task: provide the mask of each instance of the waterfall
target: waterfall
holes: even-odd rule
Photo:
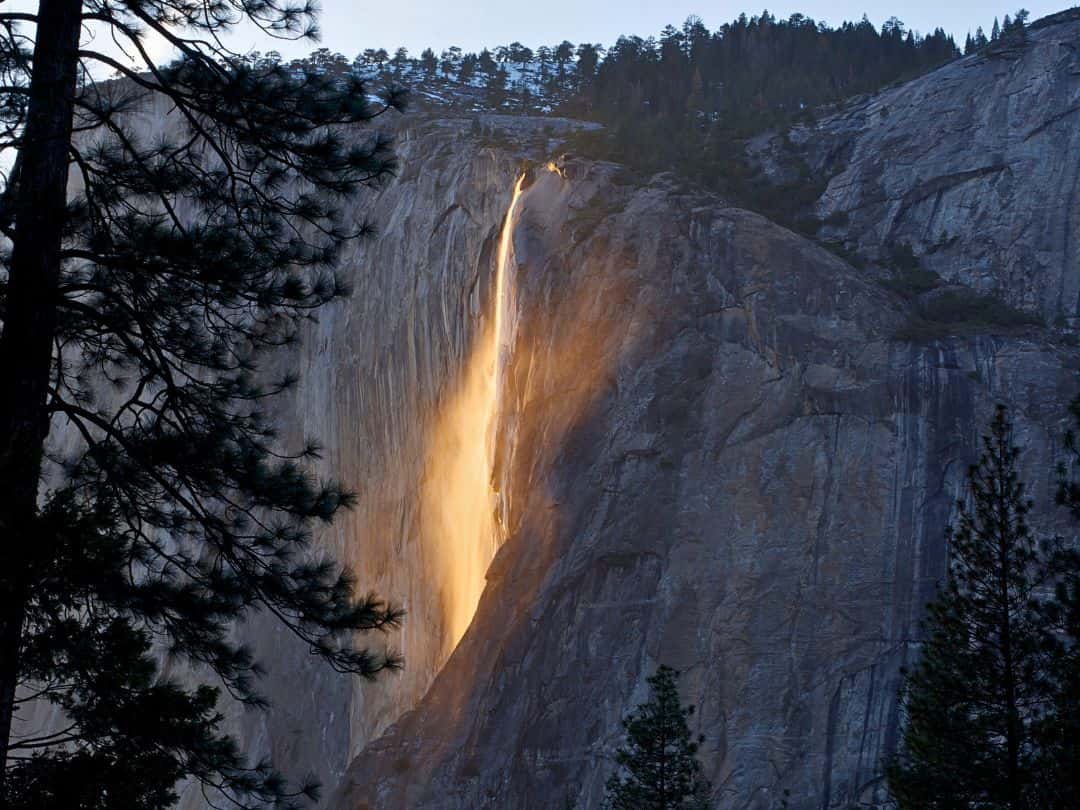
[[[513,253],[512,236],[516,211],[525,175],[517,178],[500,234],[496,260],[494,291],[490,299],[493,310],[465,365],[460,384],[446,398],[432,427],[422,489],[426,556],[439,575],[444,649],[447,654],[454,649],[471,622],[484,586],[487,568],[503,539],[498,513],[497,495],[492,480],[503,349],[511,339],[505,332],[509,280],[508,266]]]

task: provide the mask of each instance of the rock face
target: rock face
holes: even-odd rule
[[[360,589],[373,591],[406,609],[407,619],[399,631],[364,642],[401,651],[408,666],[373,683],[350,680],[320,663],[272,618],[257,616],[240,630],[270,672],[261,684],[274,709],[266,714],[230,708],[230,726],[253,757],[269,756],[293,778],[314,773],[329,790],[361,747],[420,699],[453,648],[455,605],[479,595],[470,593],[471,583],[454,582],[454,559],[475,550],[444,545],[455,540],[437,532],[436,516],[424,499],[432,440],[440,412],[452,401],[487,320],[493,254],[512,189],[517,157],[470,139],[468,149],[459,148],[470,122],[444,124],[409,121],[399,134],[400,176],[388,187],[356,201],[356,221],[376,212],[381,239],[351,245],[341,260],[355,291],[346,306],[327,308],[308,330],[297,354],[277,356],[267,373],[298,372],[302,383],[277,403],[284,444],[294,446],[313,436],[323,443],[324,470],[359,492],[359,506],[321,534],[322,546],[357,573]],[[205,807],[201,791],[193,785],[183,796],[182,808]],[[535,126],[515,138],[527,145]]]
[[[1010,405],[1044,529],[1058,519],[1046,498],[1075,380],[1076,354],[1045,329],[992,330],[915,344],[901,339],[908,305],[869,276],[799,235],[661,176],[635,183],[616,166],[567,158],[540,169],[570,122],[492,117],[477,130],[469,120],[406,120],[400,142],[403,176],[360,204],[375,213],[383,236],[343,259],[356,268],[352,301],[323,314],[296,355],[277,360],[298,370],[303,382],[279,407],[291,442],[312,434],[325,442],[326,467],[360,491],[359,509],[328,531],[325,546],[356,569],[362,586],[401,602],[409,612],[401,631],[385,641],[406,654],[406,671],[373,684],[351,683],[320,666],[270,621],[258,617],[242,629],[272,670],[264,686],[275,707],[268,715],[235,714],[231,721],[250,752],[271,755],[291,773],[315,772],[329,788],[325,806],[336,808],[535,808],[598,807],[624,714],[645,698],[645,679],[662,662],[681,669],[716,807],[774,809],[787,788],[793,810],[879,805],[881,761],[896,745],[898,670],[916,654],[917,624],[945,564],[943,529],[994,402]],[[835,174],[818,204],[843,238],[867,254],[888,240],[907,241],[933,270],[1048,316],[1080,314],[1080,213],[1072,203],[1078,180],[1077,20],[1033,29],[1028,45],[1002,54],[965,59],[790,136],[813,169]],[[484,530],[454,533],[440,515],[439,501],[464,497],[459,478],[431,458],[473,453],[480,443],[483,476],[469,467]],[[509,224],[503,284],[497,282],[501,235],[523,157],[533,160]],[[477,368],[497,382],[481,418],[463,397]],[[483,591],[458,564],[494,554]],[[479,348],[494,340],[494,360],[476,366]],[[456,647],[462,605],[467,619],[478,596],[475,614]],[[200,806],[192,789],[183,806]]]
[[[830,178],[816,212],[829,224],[822,235],[843,238],[850,248],[872,260],[883,258],[891,245],[909,244],[927,269],[1042,316],[1049,323],[1077,325],[1080,314],[1080,22],[1080,11],[1074,9],[1034,23],[1023,41],[997,43],[983,53],[958,60],[937,71],[854,104],[816,124],[791,130],[790,143],[816,174]],[[784,163],[776,139],[769,150],[780,165]]]
[[[1031,476],[1045,492],[1054,439],[1073,383],[1063,355],[1036,335],[955,339],[920,347],[892,339],[905,317],[897,300],[825,251],[753,214],[687,194],[660,178],[644,188],[619,187],[609,167],[570,162],[557,174],[544,171],[523,196],[515,241],[517,328],[506,377],[500,446],[509,494],[508,539],[496,557],[473,624],[422,702],[356,758],[334,807],[406,808],[550,807],[567,796],[585,807],[598,807],[623,713],[645,697],[644,680],[660,662],[682,669],[684,695],[699,705],[694,728],[707,737],[703,758],[719,807],[773,807],[787,788],[794,808],[844,807],[878,797],[881,762],[896,738],[895,696],[898,670],[912,655],[918,617],[945,565],[942,531],[978,435],[996,399],[1010,403],[1020,422]]]

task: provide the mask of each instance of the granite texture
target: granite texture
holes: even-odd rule
[[[791,174],[793,156],[802,159],[816,177],[828,181],[815,212],[827,223],[820,236],[838,240],[868,260],[886,263],[890,246],[909,244],[927,269],[1036,314],[1052,326],[1080,326],[1080,122],[1080,10],[1074,9],[1034,23],[1023,40],[1004,40],[920,78],[853,103],[811,125],[794,128],[787,137],[759,138],[754,147],[774,175]]]
[[[1069,350],[1056,348],[1039,333],[983,334],[915,346],[893,337],[907,316],[903,302],[826,251],[758,216],[685,191],[662,176],[643,186],[620,185],[617,168],[570,160],[555,173],[541,169],[521,200],[514,242],[516,325],[499,416],[500,485],[508,500],[507,539],[493,563],[473,624],[421,702],[355,759],[331,806],[343,808],[547,808],[571,799],[580,807],[598,807],[625,711],[645,698],[645,678],[662,662],[683,670],[684,697],[698,706],[693,728],[707,737],[701,755],[717,807],[774,808],[787,788],[794,808],[842,808],[881,801],[880,764],[897,738],[895,696],[900,666],[911,660],[920,614],[945,566],[944,527],[982,425],[998,400],[1011,405],[1027,450],[1023,461],[1038,492],[1045,494],[1066,403],[1075,386]]]

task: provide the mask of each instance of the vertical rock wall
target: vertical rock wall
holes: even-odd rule
[[[789,143],[816,173],[830,179],[816,210],[826,224],[823,237],[843,240],[852,251],[888,265],[890,248],[909,244],[927,269],[1043,317],[1048,324],[1077,327],[1080,311],[1080,111],[1080,11],[1074,9],[1034,23],[1023,41],[1008,39],[912,81],[849,105],[815,124],[792,129]]]
[[[461,149],[468,121],[433,124],[411,118],[399,132],[400,176],[385,188],[359,199],[353,218],[372,217],[382,238],[350,246],[341,263],[355,290],[347,302],[326,308],[306,331],[297,353],[277,355],[267,372],[296,371],[301,384],[277,403],[285,444],[294,446],[311,437],[324,446],[322,470],[359,492],[358,507],[321,532],[320,544],[356,571],[360,589],[371,590],[405,608],[407,616],[399,631],[365,638],[364,643],[389,646],[405,655],[406,667],[368,684],[331,671],[270,617],[258,615],[239,630],[270,672],[261,685],[274,707],[269,713],[243,712],[229,706],[230,721],[251,756],[269,755],[291,777],[314,772],[329,789],[358,750],[423,695],[463,630],[462,616],[479,585],[454,581],[452,566],[461,553],[492,554],[491,539],[477,538],[478,550],[446,548],[435,499],[444,491],[455,498],[454,481],[431,477],[433,444],[442,415],[467,383],[471,362],[490,322],[494,255],[516,172],[516,158],[473,139]],[[185,794],[183,807],[203,807],[202,794],[194,787]]]
[[[473,624],[423,700],[356,758],[332,805],[341,808],[550,808],[569,798],[586,807],[598,806],[624,712],[645,697],[645,678],[662,662],[682,669],[684,696],[699,706],[694,729],[707,737],[702,755],[718,807],[770,808],[788,788],[795,808],[840,808],[881,799],[881,760],[897,739],[895,699],[899,667],[913,655],[917,622],[946,561],[942,533],[983,425],[997,400],[1009,403],[1018,422],[1029,480],[1044,498],[1073,380],[1065,352],[1044,341],[1037,332],[974,336],[917,347],[893,337],[906,319],[900,300],[825,251],[755,215],[688,192],[660,177],[643,187],[624,185],[615,167],[569,160],[558,172],[541,171],[523,196],[514,239],[517,334],[506,371],[499,449],[508,502],[507,541],[496,557]]]

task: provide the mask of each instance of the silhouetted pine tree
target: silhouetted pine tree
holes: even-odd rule
[[[434,77],[439,64],[434,51],[430,48],[425,48],[421,54],[419,63],[424,72],[425,77],[429,80]]]
[[[999,407],[984,438],[981,459],[968,473],[970,504],[960,500],[956,526],[948,532],[950,556],[948,581],[930,608],[919,662],[907,676],[901,699],[905,730],[900,752],[888,771],[888,785],[899,807],[913,809],[999,807],[1015,810],[1042,807],[1037,776],[1039,770],[1038,729],[1049,708],[1044,677],[1048,660],[1044,624],[1034,598],[1046,568],[1025,521],[1031,507],[1016,469],[1018,450],[1012,443],[1012,429],[1004,409]]]
[[[1050,632],[1047,680],[1051,694],[1052,710],[1039,727],[1040,765],[1039,781],[1045,788],[1045,806],[1050,810],[1063,810],[1075,805],[1076,797],[1080,795],[1080,546],[1074,536],[1071,542],[1057,543],[1049,562],[1054,582],[1054,596],[1043,603],[1042,610]],[[1072,459],[1072,465],[1060,465],[1057,502],[1069,509],[1075,521],[1080,521],[1080,483],[1069,475],[1070,467],[1080,467],[1080,450],[1074,430],[1066,434],[1066,448]],[[1070,410],[1076,426],[1080,428],[1080,397],[1071,402]]]
[[[611,810],[675,810],[679,808],[705,808],[708,801],[708,784],[702,777],[696,756],[702,737],[694,740],[686,720],[693,714],[694,708],[681,705],[676,683],[679,673],[666,666],[661,666],[649,680],[650,698],[622,722],[626,731],[626,745],[617,750],[615,759],[620,769],[608,779],[604,805]]]
[[[1040,608],[1046,625],[1048,653],[1043,675],[1046,685],[1048,707],[1046,714],[1034,728],[1037,753],[1035,778],[1040,807],[1050,810],[1068,810],[1075,807],[1080,791],[1080,551],[1073,540],[1073,546],[1059,546],[1050,558],[1050,569],[1054,578],[1054,597],[1041,603]]]
[[[348,291],[333,269],[340,245],[372,229],[340,218],[340,205],[394,169],[388,137],[343,133],[402,102],[394,92],[373,108],[360,81],[283,68],[273,59],[253,64],[222,47],[220,37],[242,18],[282,37],[314,34],[312,8],[279,0],[115,0],[41,0],[36,11],[0,12],[0,122],[4,147],[17,155],[0,193],[0,228],[8,244],[0,258],[0,760],[0,804],[8,807],[155,808],[170,804],[176,781],[187,776],[243,808],[313,793],[310,784],[292,790],[268,763],[247,764],[218,726],[217,687],[250,705],[263,705],[252,679],[259,671],[248,650],[234,642],[229,629],[253,609],[273,616],[339,671],[371,677],[397,660],[354,647],[355,632],[391,627],[401,614],[373,596],[355,598],[353,577],[330,560],[313,560],[306,554],[313,525],[331,520],[353,497],[338,482],[314,480],[305,467],[317,447],[281,448],[265,402],[295,380],[259,378],[257,364],[267,352],[294,341],[300,320]],[[18,714],[30,699],[53,701],[70,723],[50,736],[18,725]],[[190,687],[161,678],[152,650],[159,648],[209,674],[212,684]],[[145,46],[148,35],[163,38],[178,56],[170,65],[155,61]],[[137,69],[95,46],[111,37],[137,59]],[[103,68],[118,74],[113,82],[90,81]],[[146,126],[139,113],[154,115],[164,131]],[[81,37],[92,23],[97,40]]]

